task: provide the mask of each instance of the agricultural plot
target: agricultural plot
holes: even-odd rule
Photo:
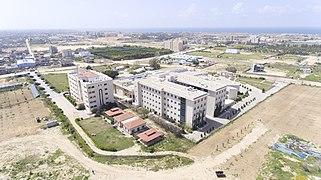
[[[48,110],[44,105],[42,101],[38,99],[33,99],[31,91],[26,88],[13,91],[8,91],[0,93],[0,141],[6,139],[13,137],[18,136],[26,135],[35,133],[36,129],[39,128],[39,124],[37,124],[35,118],[38,117],[42,118],[42,117],[51,115]]]
[[[98,56],[109,59],[118,61],[119,60],[124,60],[139,59],[153,57],[159,55],[163,55],[172,53],[172,51],[170,50],[164,49],[160,49],[148,47],[132,46],[122,46],[118,47],[111,47],[99,48],[91,49],[90,52],[95,55]]]

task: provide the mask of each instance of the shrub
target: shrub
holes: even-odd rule
[[[162,118],[154,115],[153,114],[149,114],[149,119],[153,121],[162,127],[166,130],[173,133],[177,136],[181,136],[183,132],[183,129],[174,124],[168,122]]]

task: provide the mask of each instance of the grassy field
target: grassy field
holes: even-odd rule
[[[113,126],[106,122],[101,118],[99,117],[94,117],[92,118],[91,118],[79,121],[78,123],[84,130],[92,139],[97,147],[103,150],[112,151],[117,151],[121,150],[126,149],[134,145],[133,139],[127,138],[116,129],[112,127]],[[96,134],[96,136],[91,136],[92,133]]]
[[[269,179],[300,179],[304,180],[311,176],[317,177],[321,177],[321,161],[309,155],[306,159],[302,159],[294,155],[290,155],[286,153],[273,149],[271,149],[267,156],[266,162],[264,163],[259,175],[257,178],[258,180]]]
[[[222,57],[225,58],[241,59],[243,60],[250,59],[256,59],[254,60],[264,59],[266,56],[255,54],[223,54]]]
[[[251,85],[258,88],[262,90],[264,89],[266,91],[271,90],[269,89],[273,88],[273,82],[268,81],[256,78],[249,78],[245,77],[241,77],[237,79],[237,81],[243,83]]]
[[[185,138],[180,138],[170,133],[169,133],[167,134],[166,134],[164,139],[161,141],[147,148],[146,147],[142,147],[142,149],[146,151],[150,151],[152,150],[157,152],[162,151],[173,151],[182,152],[186,152],[195,145],[195,143]]]
[[[303,78],[305,80],[317,82],[320,82],[321,84],[321,74],[313,74],[309,75]]]
[[[170,50],[164,49],[160,49],[148,47],[134,46],[121,46],[117,47],[111,47],[99,48],[91,49],[90,52],[95,55],[98,56],[114,60],[120,60],[125,59],[123,60],[137,59],[153,57],[159,55],[163,55],[172,53],[172,51]]]
[[[289,60],[292,61],[290,60],[295,61],[302,61],[306,59],[307,58],[301,57],[303,56],[289,55],[284,55],[280,56],[277,56],[277,59],[280,60]]]
[[[67,74],[45,74],[41,75],[45,80],[49,82],[50,85],[54,87],[56,91],[60,93],[61,92],[69,90],[69,86]]]
[[[274,68],[280,70],[284,72],[286,72],[288,77],[292,77],[297,78],[301,76],[299,75],[303,73],[300,70],[299,72],[299,68],[298,66],[284,63],[272,63],[274,64],[269,64],[268,67],[273,69]]]
[[[100,163],[109,164],[126,165],[136,167],[141,167],[151,171],[156,171],[161,170],[172,169],[181,166],[192,164],[194,161],[188,158],[172,155],[168,156],[162,157],[142,157],[138,156],[132,157],[120,157],[100,156],[94,156],[94,159]]]

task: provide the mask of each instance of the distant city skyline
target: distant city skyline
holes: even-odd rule
[[[255,27],[278,27],[282,28],[289,27],[321,27],[321,2],[318,0],[297,1],[285,0],[280,1],[274,0],[267,1],[247,0],[232,0],[228,1],[208,0],[199,0],[173,1],[167,0],[159,1],[137,0],[139,1],[121,0],[117,1],[89,0],[57,0],[53,1],[41,0],[1,0],[0,23],[0,30],[51,29],[99,29],[146,28],[217,28],[234,27],[238,28]]]

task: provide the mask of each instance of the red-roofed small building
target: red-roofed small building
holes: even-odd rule
[[[124,131],[129,134],[132,134],[137,133],[147,128],[146,126],[146,122],[143,120],[139,118],[134,118],[136,119],[130,119],[123,121],[122,122]]]
[[[123,110],[119,108],[113,108],[105,112],[108,116],[113,117],[123,114]]]
[[[116,125],[120,127],[121,127],[123,126],[122,121],[124,121],[130,119],[134,119],[138,118],[136,115],[130,112],[126,112],[126,113],[121,114],[114,117],[115,122],[116,120]]]
[[[148,130],[137,135],[140,139],[140,140],[145,146],[149,146],[154,144],[158,142],[163,139],[164,134],[160,132],[156,131],[156,129],[152,128]]]

